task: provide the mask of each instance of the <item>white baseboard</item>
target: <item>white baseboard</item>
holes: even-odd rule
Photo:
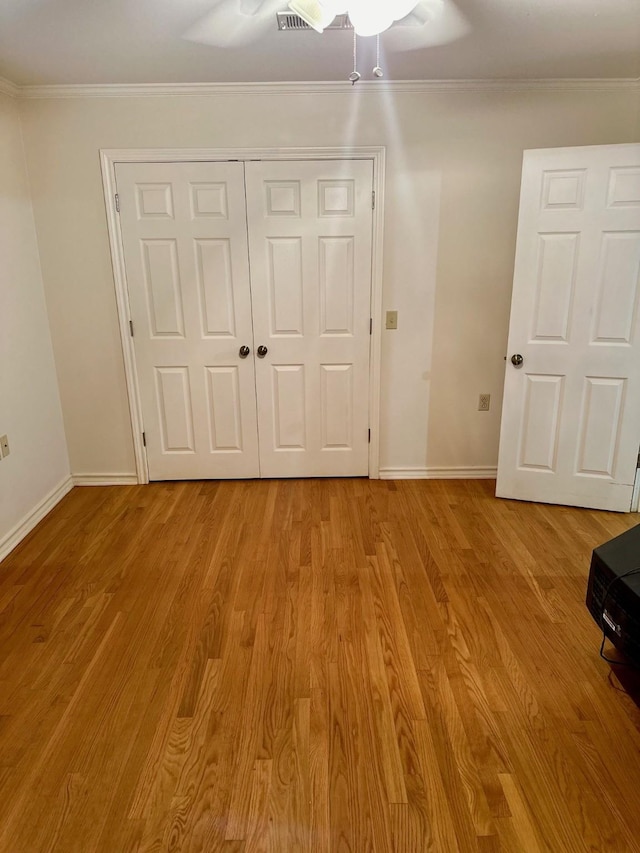
[[[0,561],[6,557],[56,505],[73,487],[73,480],[71,476],[67,477],[44,498],[16,526],[0,539]]]
[[[475,467],[438,467],[412,468],[408,467],[388,468],[381,468],[379,472],[380,479],[495,479],[498,469],[494,467]]]
[[[76,474],[72,475],[73,484],[77,486],[102,486],[125,485],[138,485],[138,479],[135,473],[91,473],[87,474]]]
[[[445,467],[413,468],[409,467],[387,468],[379,468],[379,479],[495,479],[497,472],[496,467]],[[116,473],[92,473],[90,474],[72,474],[73,485],[81,486],[138,485],[137,474]]]

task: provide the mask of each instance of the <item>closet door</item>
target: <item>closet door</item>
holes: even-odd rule
[[[247,247],[243,165],[237,162],[223,163],[118,163],[116,173],[122,235],[150,480],[259,477],[252,325]],[[241,346],[249,349],[248,357],[241,357]]]
[[[372,162],[364,161],[306,161],[284,162],[253,161],[246,163],[246,189],[256,360],[256,377],[261,473],[262,477],[364,476],[368,474],[368,414],[372,224]]]

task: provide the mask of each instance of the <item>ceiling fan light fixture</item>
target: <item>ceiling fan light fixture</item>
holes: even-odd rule
[[[288,7],[311,27],[321,34],[325,27],[332,22],[336,14],[331,5],[322,3],[317,0],[290,0]]]
[[[349,17],[357,35],[364,37],[378,35],[389,28],[396,21],[402,19],[412,12],[418,4],[417,0],[349,0],[347,7]]]
[[[394,19],[391,10],[391,3],[372,3],[365,0],[351,0],[348,5],[349,17],[358,36],[365,37],[376,35],[384,31],[390,27]]]
[[[340,14],[347,14],[356,34],[363,37],[377,35],[386,30],[396,21],[401,20],[411,13],[418,4],[418,0],[290,0],[287,7],[310,27],[321,33]]]

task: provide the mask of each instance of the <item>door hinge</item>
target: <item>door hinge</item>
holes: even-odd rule
[[[372,191],[372,209],[375,209],[375,201],[376,195],[375,191],[376,190]]]
[[[146,435],[144,431],[142,433],[143,446],[146,447]]]
[[[116,211],[119,212],[120,212],[120,208],[119,195],[117,192],[114,197],[115,199],[115,203]]]
[[[371,439],[371,431],[372,430],[368,429],[368,443],[370,443]]]
[[[372,335],[373,321],[372,317],[371,319],[370,317],[370,323],[369,334]]]
[[[637,460],[637,468],[640,469],[640,448],[639,450]]]
[[[129,320],[129,325],[131,338],[132,337],[134,336],[134,328],[132,320]]]

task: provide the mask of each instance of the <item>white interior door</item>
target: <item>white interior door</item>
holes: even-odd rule
[[[256,370],[261,472],[263,477],[355,476],[368,475],[368,438],[371,263],[372,237],[372,161],[247,162],[246,187],[256,359]],[[259,347],[267,348],[263,358]]]
[[[638,303],[640,280],[640,144],[527,151],[524,159],[496,494],[503,497],[625,511],[630,508],[640,437],[640,337]],[[515,354],[524,358],[520,367],[511,362]]]
[[[241,346],[253,347],[243,170],[242,162],[213,163],[123,163],[116,166],[122,238],[133,328],[138,381],[145,430],[150,480],[259,477],[254,365],[253,357],[240,358]]]

